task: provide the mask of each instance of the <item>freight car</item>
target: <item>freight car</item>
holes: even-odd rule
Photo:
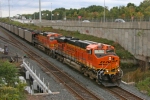
[[[68,64],[74,68],[81,72],[85,75],[90,77],[91,79],[95,79],[97,82],[102,84],[106,86],[118,86],[120,83],[122,75],[122,71],[119,66],[120,59],[119,58],[115,53],[115,50],[113,46],[101,43],[85,40],[80,40],[76,38],[73,37],[63,36],[57,33],[49,32],[42,32],[33,31],[21,28],[22,31],[19,31],[21,29],[19,28],[18,27],[18,31],[16,29],[16,26],[14,26],[14,31],[15,29],[18,32],[23,32],[24,33],[15,34],[20,36],[30,43],[44,51],[51,56],[63,62]],[[0,23],[0,25],[8,30],[9,30],[10,25],[4,23]],[[23,34],[23,36],[21,35],[18,34]],[[12,33],[14,32],[10,30]]]

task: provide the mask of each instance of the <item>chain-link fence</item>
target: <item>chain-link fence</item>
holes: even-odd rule
[[[72,21],[82,21],[87,20],[91,22],[115,22],[116,19],[122,19],[126,22],[144,22],[142,21],[150,22],[150,17],[144,18],[129,18],[131,19],[127,18],[123,19],[124,18],[107,18],[101,17],[103,18],[80,18],[82,19],[74,18],[70,18],[65,20]],[[64,21],[63,19],[62,21]],[[55,20],[54,19],[54,21],[55,21]]]

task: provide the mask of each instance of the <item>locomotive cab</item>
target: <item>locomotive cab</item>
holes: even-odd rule
[[[42,34],[38,35],[39,44],[43,46],[45,46],[46,49],[49,49],[54,50],[56,48],[57,44],[57,40],[54,38],[60,37],[58,36],[62,36],[60,34],[49,32],[43,32]]]
[[[115,53],[114,47],[109,45],[99,43],[97,44],[92,44],[88,45],[86,49],[87,49],[87,52],[89,56],[88,57],[88,63],[89,63],[93,64],[88,67],[92,67],[91,68],[96,70],[97,72],[97,78],[99,82],[106,86],[116,86],[116,85],[118,86],[121,80],[122,75],[122,71],[120,70],[119,63],[119,58]],[[90,60],[89,58],[90,56]]]

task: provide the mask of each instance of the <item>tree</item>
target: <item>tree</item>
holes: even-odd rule
[[[144,16],[144,14],[140,12],[139,11],[136,15],[137,18],[141,20]]]
[[[150,6],[148,6],[145,10],[145,14],[146,16],[150,17]]]
[[[129,3],[125,6],[121,6],[117,7],[119,6],[114,7],[109,10],[108,7],[105,7],[105,14],[106,19],[112,19],[110,20],[118,18],[128,19],[135,18],[139,18],[140,15],[140,18],[145,18],[149,19],[150,15],[149,10],[150,12],[150,0],[143,0],[145,1],[141,2],[139,6],[137,6],[133,3]],[[104,7],[102,6],[90,5],[92,6],[90,6],[86,8],[85,7],[78,9],[74,9],[72,8],[68,9],[62,8],[58,8],[52,11],[53,15],[53,20],[59,20],[57,19],[61,20],[65,18],[70,19],[77,19],[77,16],[81,16],[83,20],[84,19],[102,19],[104,16]],[[46,11],[42,11],[42,13],[44,13],[42,17],[44,19],[51,19],[51,12],[47,10]],[[35,16],[35,19],[38,19],[39,17],[39,12],[35,12],[32,16],[34,18],[33,16]],[[30,14],[25,14],[26,17],[29,18]]]
[[[148,14],[147,11],[145,13],[145,9],[146,10],[149,10],[150,2],[150,0],[144,0],[144,1],[140,3],[139,8],[140,8],[140,12],[143,12],[144,16],[144,17],[148,17],[148,20],[150,16],[148,15],[146,14]]]
[[[0,80],[3,80],[3,83],[7,83],[7,86],[13,86],[15,83],[16,82],[18,81],[18,71],[16,67],[14,67],[16,66],[12,64],[7,61],[0,61]]]
[[[134,3],[129,3],[128,2],[127,7],[133,6],[131,7],[136,7]]]
[[[114,8],[110,9],[110,17],[113,18],[118,18],[119,14],[119,8],[117,7],[112,7]]]
[[[129,6],[128,8],[130,16],[130,18],[134,16],[135,14],[135,7],[133,6]]]
[[[19,79],[18,70],[15,66],[15,65],[10,63],[7,61],[0,60],[0,100],[21,100],[23,99],[25,95],[24,94],[24,90],[25,84],[20,82]]]

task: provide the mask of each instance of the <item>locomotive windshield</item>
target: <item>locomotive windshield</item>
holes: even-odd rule
[[[50,40],[54,40],[54,37],[50,37]]]
[[[106,53],[114,53],[114,49],[110,49],[112,50],[106,50]]]
[[[98,57],[101,57],[103,54],[104,56],[105,50],[94,50],[94,54]]]
[[[104,52],[104,50],[95,50],[94,53],[97,54],[103,54]]]

